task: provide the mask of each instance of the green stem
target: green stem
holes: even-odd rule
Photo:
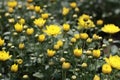
[[[62,80],[66,80],[66,71],[64,70],[62,70]]]

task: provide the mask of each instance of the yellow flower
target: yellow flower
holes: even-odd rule
[[[4,44],[4,39],[1,39],[0,37],[0,46],[3,46]]]
[[[15,21],[15,19],[13,18],[11,18],[7,20],[11,23],[14,23]]]
[[[45,36],[46,35],[42,34],[38,36],[38,41],[43,42],[45,40]]]
[[[77,6],[75,9],[75,12],[79,12],[80,10]]]
[[[76,57],[80,57],[82,54],[82,49],[80,49],[76,48],[76,50],[75,48],[73,52]]]
[[[91,43],[92,41],[91,37],[90,39],[89,37],[86,41],[86,42]]]
[[[34,29],[32,28],[28,28],[26,31],[27,35],[30,35],[34,33]]]
[[[70,25],[66,23],[64,24],[63,25],[63,30],[65,31],[69,31],[70,29]]]
[[[18,70],[18,64],[13,64],[11,67],[11,71],[13,72],[17,72]]]
[[[17,59],[17,63],[19,64],[22,64],[23,62],[23,60],[21,59]]]
[[[28,79],[30,77],[27,75],[23,75],[23,79]]]
[[[91,55],[92,53],[92,51],[91,50],[87,50],[86,53],[87,55]]]
[[[83,39],[87,39],[88,38],[88,34],[86,33],[80,33],[80,38]]]
[[[62,14],[63,16],[64,14],[64,16],[68,14],[70,10],[68,9],[70,8],[63,7]]]
[[[63,41],[62,40],[58,40],[57,42],[57,46],[58,44],[61,48],[63,45]]]
[[[87,63],[82,63],[81,67],[82,66],[84,68],[88,67],[87,66]]]
[[[105,61],[114,68],[120,70],[120,57],[117,55],[113,56],[111,54],[109,58],[105,58]]]
[[[106,24],[108,25],[104,25],[104,26],[101,30],[106,33],[112,34],[116,33],[120,31],[120,28],[117,26],[113,24]]]
[[[80,37],[80,35],[78,34],[74,34],[74,38],[79,39]]]
[[[71,65],[69,62],[63,62],[62,67],[64,69],[69,69]]]
[[[19,21],[20,24],[24,24],[25,23],[25,19],[21,18]]]
[[[92,38],[94,39],[92,40],[99,40],[99,38],[100,36],[96,34],[93,34]]]
[[[17,32],[21,32],[23,29],[23,25],[18,23],[17,22],[14,26],[14,27]]]
[[[66,59],[63,57],[61,57],[60,60],[60,62],[65,62]]]
[[[77,76],[76,78],[76,75],[72,75],[71,79],[72,77],[72,80],[76,80]]]
[[[19,49],[24,49],[25,46],[24,43],[20,43],[19,45]]]
[[[58,50],[60,47],[58,44],[55,44],[54,47],[54,49]]]
[[[103,20],[100,19],[99,21],[98,19],[96,24],[98,25],[102,25],[103,24]]]
[[[101,54],[101,52],[98,48],[97,50],[93,50],[93,56],[97,58],[99,58]]]
[[[53,57],[55,55],[56,51],[48,49],[47,50],[47,56],[49,57]]]
[[[9,7],[13,8],[17,6],[17,1],[13,1],[15,0],[11,1],[8,1],[7,3],[8,7]]]
[[[43,19],[47,19],[49,16],[49,14],[48,13],[45,13],[41,14],[41,16]]]
[[[113,42],[113,39],[111,38],[108,39],[109,42]]]
[[[42,28],[46,21],[46,20],[43,19],[43,18],[39,18],[34,20],[34,24],[38,26],[40,28]]]
[[[71,4],[70,2],[70,6],[73,8],[76,8],[77,6],[76,2],[72,2]]]
[[[72,37],[74,38],[71,38],[71,42],[74,43],[76,42],[76,38]]]
[[[94,80],[100,80],[100,77],[97,75],[95,75],[93,79]]]
[[[32,4],[28,6],[29,11],[30,10],[34,10],[34,4],[33,6]]]
[[[112,69],[110,65],[108,64],[103,64],[102,68],[102,72],[105,74],[110,74],[112,71]]]
[[[41,10],[40,6],[35,6],[34,9],[36,12],[40,12],[40,8]]]
[[[83,14],[83,15],[79,17],[78,22],[78,27],[79,29],[84,28],[88,29],[87,28],[95,27],[95,26],[92,20],[91,20],[89,15]]]
[[[8,54],[10,53],[5,51],[4,51],[0,51],[0,61],[5,61],[11,58],[13,56]]]
[[[50,26],[46,26],[46,30],[43,30],[47,35],[52,36],[56,36],[61,33],[61,28],[57,25],[48,25]]]
[[[13,13],[14,10],[11,6],[9,9],[8,7],[8,12]]]

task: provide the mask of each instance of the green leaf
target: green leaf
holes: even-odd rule
[[[112,45],[114,46],[111,46],[111,53],[113,54],[117,53],[119,49],[118,48],[116,45]]]

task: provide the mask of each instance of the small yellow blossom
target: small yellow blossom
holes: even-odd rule
[[[79,12],[80,10],[77,6],[75,9],[75,12]]]
[[[87,66],[87,63],[82,63],[81,67],[82,66],[84,68],[88,67]]]
[[[78,34],[74,34],[74,38],[79,39],[80,37],[80,35]]]
[[[55,44],[54,47],[54,49],[58,50],[60,47],[58,44]]]
[[[101,30],[106,33],[112,34],[116,33],[120,31],[120,28],[117,26],[113,24],[106,24],[108,25],[104,25],[104,28],[103,26]]]
[[[40,28],[42,28],[46,21],[46,20],[43,19],[43,18],[39,18],[34,20],[34,24],[38,26]]]
[[[33,6],[32,4],[27,7],[29,10],[34,10],[34,4]]]
[[[17,6],[17,1],[13,0],[14,1],[8,1],[7,3],[8,7],[9,7],[13,8]]]
[[[112,69],[110,65],[108,64],[103,64],[102,68],[102,72],[105,74],[110,74],[112,71]]]
[[[8,12],[13,13],[14,10],[11,6],[9,9],[8,7]]]
[[[13,56],[8,54],[10,53],[5,51],[4,51],[0,51],[0,61],[5,61],[11,58]]]
[[[18,70],[18,64],[13,64],[11,67],[11,71],[13,72],[17,72]]]
[[[87,39],[88,38],[88,34],[86,33],[80,33],[80,38],[83,39]]]
[[[111,38],[108,39],[109,42],[113,42],[113,39]]]
[[[94,80],[100,80],[100,77],[97,75],[95,75],[93,79]]]
[[[91,37],[90,39],[89,37],[86,41],[86,42],[91,43],[92,41]]]
[[[45,39],[45,34],[40,34],[38,37],[38,41],[43,42]]]
[[[8,18],[9,23],[14,23],[15,21],[15,19],[14,18],[10,18],[9,20]]]
[[[112,65],[110,66],[116,69],[120,70],[120,57],[117,55],[113,56],[111,54],[109,58],[105,58],[105,61],[110,65]]]
[[[70,7],[75,8],[77,7],[77,3],[75,2],[71,2],[70,5]]]
[[[23,25],[18,23],[17,22],[14,26],[14,27],[17,32],[21,32],[23,29]]]
[[[72,65],[68,62],[63,62],[62,67],[64,69],[69,69],[71,66]]]
[[[82,54],[82,49],[80,49],[76,48],[76,50],[75,48],[73,52],[76,57],[80,57]]]
[[[25,46],[24,43],[20,43],[19,45],[19,49],[24,49]]]
[[[0,46],[3,46],[4,44],[4,39],[1,39],[0,37]]]
[[[65,62],[65,58],[63,56],[61,59],[60,57],[60,62]]]
[[[97,58],[99,58],[101,54],[101,52],[98,48],[97,50],[93,50],[93,56]]]
[[[103,24],[103,20],[99,19],[101,20],[97,20],[96,24],[98,25],[102,25]]]
[[[23,62],[23,60],[22,59],[18,59],[16,60],[18,64],[22,64]]]
[[[100,36],[96,34],[93,34],[92,38],[94,39],[92,40],[99,40],[99,38]]]
[[[57,46],[58,44],[61,48],[63,45],[63,41],[62,40],[58,40],[57,42]]]
[[[71,79],[72,77],[72,80],[76,80],[77,76],[76,78],[76,75],[72,75]]]
[[[41,14],[41,16],[43,19],[47,19],[49,16],[49,14],[48,13],[45,13]]]
[[[65,31],[69,31],[70,29],[70,25],[66,23],[64,24],[63,25],[63,30]]]
[[[23,79],[28,79],[30,77],[27,75],[23,75]]]
[[[21,18],[19,21],[20,24],[24,24],[25,23],[25,19]]]
[[[40,12],[41,7],[39,6],[35,6],[34,9],[36,12]]]
[[[30,35],[34,33],[34,29],[32,28],[28,28],[26,31],[27,35]]]
[[[49,57],[53,57],[55,55],[56,51],[48,49],[47,50],[47,56]]]
[[[72,37],[74,38],[71,38],[71,42],[74,43],[76,42],[76,38]]]
[[[66,16],[69,12],[70,11],[69,8],[63,7],[62,14],[62,15]]]
[[[87,50],[86,53],[87,55],[91,55],[92,53],[92,51],[91,50]]]
[[[43,30],[47,35],[52,36],[58,36],[56,35],[61,34],[61,28],[57,25],[48,25],[50,26],[46,26],[46,30]]]

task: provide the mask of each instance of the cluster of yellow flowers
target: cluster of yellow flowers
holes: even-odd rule
[[[111,73],[113,67],[114,68],[120,70],[120,57],[118,55],[112,56],[111,54],[109,58],[105,58],[106,64],[109,65],[110,67],[106,69],[109,69],[110,68],[110,71],[109,72],[104,71],[104,73]],[[112,67],[111,69],[110,67]],[[104,68],[104,66],[103,67]]]
[[[86,28],[87,29],[88,28],[95,27],[95,26],[92,20],[91,20],[89,15],[83,14],[83,15],[79,17],[78,21],[78,25],[80,29],[82,28]]]
[[[63,80],[66,80],[66,75],[67,77],[66,72],[69,72],[68,77],[72,76],[72,80],[77,80],[82,79],[82,77],[87,75],[88,74],[92,74],[90,75],[91,79],[96,80],[100,80],[100,77],[104,75],[100,73],[97,73],[97,69],[99,66],[102,67],[102,73],[107,74],[111,74],[114,69],[120,70],[120,57],[117,55],[111,55],[107,58],[103,59],[106,55],[103,50],[104,50],[107,45],[106,43],[104,47],[102,45],[101,47],[103,41],[103,37],[99,35],[99,31],[107,33],[111,35],[120,31],[119,27],[113,24],[109,24],[103,25],[103,20],[101,19],[97,20],[96,24],[95,24],[90,15],[86,14],[78,15],[78,14],[80,10],[78,6],[80,6],[75,2],[70,2],[68,6],[62,6],[61,10],[60,11],[61,16],[61,20],[56,20],[57,15],[52,13],[53,12],[49,13],[49,9],[47,12],[47,9],[51,4],[58,0],[50,0],[50,5],[40,5],[41,6],[35,4],[34,0],[29,0],[25,1],[26,3],[22,5],[18,2],[15,0],[11,0],[7,2],[7,12],[5,15],[8,19],[8,26],[12,26],[14,27],[10,27],[10,35],[9,40],[4,33],[3,37],[0,34],[0,48],[2,48],[2,51],[0,51],[0,61],[5,62],[10,61],[10,66],[8,66],[12,72],[16,73],[19,72],[18,74],[22,75],[24,79],[29,78],[29,74],[32,75],[34,76],[33,72],[40,72],[46,77],[46,73],[48,69],[48,73],[47,75],[52,75],[60,73],[62,74],[61,77],[65,77]],[[28,14],[26,18],[26,13],[24,16],[20,15],[21,16],[16,15],[16,9],[21,11],[23,6],[25,6],[26,12]],[[109,38],[108,43],[111,41],[112,43],[112,39],[110,40]],[[29,73],[29,70],[34,70],[32,71]],[[94,67],[95,66],[95,70],[92,70]],[[52,80],[55,78],[49,78]],[[71,19],[71,14],[72,16],[72,22]],[[9,18],[11,16],[14,18]],[[102,58],[102,63],[100,62],[101,60]],[[22,68],[24,69],[20,70],[18,70]],[[28,73],[28,74],[24,74],[25,73],[23,72]],[[28,19],[29,16],[30,22]],[[74,10],[73,12],[71,11]],[[100,27],[95,27],[98,26]],[[103,63],[106,62],[105,64]],[[40,65],[41,67],[38,66]]]

